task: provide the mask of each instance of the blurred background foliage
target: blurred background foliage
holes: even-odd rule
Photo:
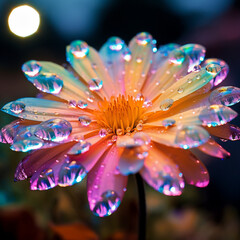
[[[119,36],[127,42],[137,33],[141,31],[149,31],[157,40],[159,45],[171,42],[183,44],[188,43],[198,43],[204,45],[207,49],[207,57],[216,57],[224,59],[230,65],[230,71],[228,77],[222,85],[234,85],[240,87],[239,77],[240,73],[239,63],[240,53],[240,5],[238,0],[140,0],[136,1],[124,0],[44,0],[38,1],[0,0],[0,46],[1,50],[0,59],[0,102],[1,106],[10,101],[22,97],[36,96],[37,91],[24,77],[21,71],[21,65],[26,61],[31,59],[52,61],[62,65],[65,61],[65,46],[71,41],[77,39],[84,40],[97,49],[111,36]],[[123,201],[118,211],[108,218],[101,219],[94,216],[89,210],[87,201],[85,181],[72,187],[66,188],[57,188],[43,192],[30,190],[28,181],[14,183],[13,178],[16,165],[24,155],[10,151],[8,145],[0,144],[0,239],[73,239],[136,239],[138,211],[135,177],[130,177],[128,188]],[[208,187],[204,189],[198,189],[188,185],[181,197],[167,197],[162,195],[146,186],[147,206],[148,210],[147,233],[148,239],[200,240],[240,240],[240,179],[239,144],[235,142],[224,142],[224,147],[233,154],[231,158],[223,160],[201,157],[209,169],[211,181]],[[7,23],[7,19],[10,12],[14,7],[24,3],[29,4],[37,9],[41,17],[41,23],[37,32],[31,36],[26,38],[17,37],[10,32]],[[14,119],[0,112],[0,128]],[[233,121],[239,125],[239,118]],[[233,108],[239,112],[239,106]]]

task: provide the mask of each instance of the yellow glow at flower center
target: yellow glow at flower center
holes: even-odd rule
[[[130,96],[126,97],[122,95],[116,97],[111,97],[110,101],[105,100],[98,103],[100,111],[96,113],[98,122],[102,127],[109,129],[114,133],[118,135],[122,135],[126,133],[132,132],[136,127],[141,125],[142,121],[141,122],[144,112],[143,104],[145,100],[142,98],[137,100]]]

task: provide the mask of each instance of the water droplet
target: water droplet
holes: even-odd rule
[[[229,136],[229,140],[233,141],[240,140],[240,128],[236,126],[232,125],[230,125],[230,131],[231,135]]]
[[[124,41],[121,39],[117,37],[111,37],[108,41],[109,48],[113,51],[118,51],[122,50],[122,49],[124,46]]]
[[[31,80],[36,88],[43,92],[54,94],[58,94],[61,90],[63,86],[63,82],[57,75],[53,74],[46,74],[44,75],[40,75],[35,78]]]
[[[218,59],[208,59],[204,62],[204,66],[211,64],[211,63],[220,65],[221,66],[221,70],[219,74],[213,79],[212,79],[210,83],[213,85],[211,86],[216,86],[220,84],[226,77],[228,73],[229,69],[229,68],[226,62],[222,60]]]
[[[107,130],[103,128],[103,130],[102,128],[99,132],[99,136],[103,138],[103,137],[107,136],[108,132]]]
[[[69,106],[75,108],[77,104],[75,100],[70,100],[69,102]]]
[[[237,113],[229,107],[221,105],[212,105],[210,106],[205,108],[201,111],[199,115],[199,119],[205,127],[206,126],[216,126],[223,125],[235,118],[237,115]]]
[[[140,33],[135,37],[137,44],[145,46],[146,45],[152,41],[152,37],[149,33],[145,32],[142,32]]]
[[[169,127],[175,124],[177,122],[173,119],[166,119],[162,121],[162,125],[165,127]]]
[[[207,65],[206,67],[206,71],[211,74],[215,75],[221,71],[221,66],[218,64],[210,63],[212,64]]]
[[[116,134],[119,136],[124,134],[124,131],[121,129],[117,129]]]
[[[40,65],[37,61],[32,60],[30,61],[29,61],[23,64],[22,69],[22,70],[24,73],[25,74],[30,77],[36,77],[40,72],[42,67]]]
[[[173,50],[170,55],[169,61],[174,64],[178,65],[182,64],[185,59],[185,54],[183,50],[177,49],[175,50]]]
[[[56,186],[56,182],[54,176],[53,170],[51,169],[47,169],[49,170],[44,171],[39,175],[36,177],[34,174],[30,181],[31,185],[31,190],[46,190],[52,188]],[[37,179],[34,179],[35,178]]]
[[[136,62],[138,63],[142,63],[142,58],[138,57],[137,59],[136,57]]]
[[[84,109],[89,105],[87,103],[81,100],[79,100],[77,104],[77,108],[78,107],[82,109]]]
[[[84,58],[89,52],[89,48],[87,43],[79,40],[75,41],[73,41],[70,45],[70,52],[77,58]]]
[[[116,142],[117,140],[117,135],[113,135],[112,138],[112,142]]]
[[[44,145],[44,141],[36,137],[29,137],[27,138],[22,140],[16,141],[11,145],[10,149],[12,149],[14,151],[28,152],[29,151],[39,149]]]
[[[159,51],[159,53],[165,57],[167,57],[171,51],[172,51],[178,48],[180,46],[177,44],[172,43],[168,44],[161,46],[160,47],[158,51]]]
[[[98,216],[101,217],[109,216],[110,215],[117,209],[120,204],[120,199],[118,195],[115,191],[109,190],[108,190],[101,195],[101,200],[96,203],[93,209],[93,213]]]
[[[146,133],[142,132],[139,132],[135,133],[133,137],[135,145],[137,146],[148,145],[151,141],[151,139]]]
[[[184,89],[181,87],[176,91],[180,94],[183,93]]]
[[[83,140],[79,142],[74,145],[68,152],[69,155],[77,155],[87,152],[90,148],[91,144],[88,142]]]
[[[71,134],[72,128],[71,124],[67,121],[63,119],[57,118],[53,119],[51,119],[41,123],[37,126],[35,132],[34,131],[35,136],[36,136],[42,139],[55,142],[60,142],[65,140],[68,139],[69,135]]]
[[[130,50],[127,50],[123,52],[123,59],[127,62],[129,62],[132,58],[132,56]]]
[[[195,65],[193,68],[194,73],[195,72],[199,72],[201,70],[201,66],[199,65]]]
[[[178,146],[184,149],[187,149],[200,146],[202,144],[208,141],[209,137],[209,133],[203,128],[199,126],[185,126],[183,127],[177,131],[175,142]]]
[[[73,161],[71,162],[65,162],[60,169],[59,173],[58,184],[58,185],[62,187],[69,186],[73,185],[82,181],[82,180],[86,175],[87,174],[85,169],[81,164],[76,162],[77,161]]]
[[[81,124],[81,125],[86,126],[87,126],[91,123],[91,119],[87,116],[83,115],[78,118],[80,119],[78,119]]]
[[[16,113],[14,114],[19,114],[23,112],[25,108],[25,104],[20,102],[16,102],[18,101],[14,102],[11,103],[9,108],[11,112]]]
[[[136,127],[136,129],[137,131],[141,131],[143,128],[143,124],[142,123],[138,123]]]
[[[165,111],[169,110],[173,104],[174,101],[171,99],[167,99],[163,100],[160,104],[160,110]]]
[[[240,88],[229,86],[225,86],[227,87],[221,87],[214,90],[211,94],[209,98],[210,103],[213,104],[228,106],[231,106],[239,102],[240,100]]]
[[[89,89],[92,91],[96,91],[101,89],[103,85],[103,81],[99,79],[94,79],[94,78],[90,80],[89,85]]]

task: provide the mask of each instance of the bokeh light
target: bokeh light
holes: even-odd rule
[[[40,16],[38,12],[32,7],[27,5],[22,5],[13,9],[10,14],[8,20],[8,24],[11,31],[12,32],[16,35],[22,37],[26,37],[31,35],[37,31],[40,24]]]

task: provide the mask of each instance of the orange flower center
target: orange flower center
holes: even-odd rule
[[[133,131],[137,128],[137,130],[141,130],[142,126],[144,110],[143,105],[145,98],[135,99],[131,96],[126,97],[122,95],[117,96],[119,97],[111,97],[110,101],[104,100],[98,103],[99,109],[96,113],[97,121],[103,128],[107,128],[108,132],[112,132],[118,135],[123,135],[129,133]]]

